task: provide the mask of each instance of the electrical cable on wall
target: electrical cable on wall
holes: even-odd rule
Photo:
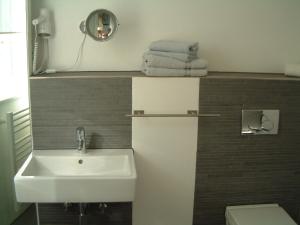
[[[40,13],[39,17],[38,17],[32,21],[33,26],[34,24],[35,34],[34,42],[33,57],[33,64],[32,66],[34,75],[42,73],[43,70],[47,63],[49,56],[49,51],[48,40],[52,35],[52,28],[50,12],[47,8],[43,8],[41,10],[40,8]],[[38,68],[38,61],[40,49],[39,42],[39,37],[41,37],[41,41],[43,45],[43,53],[42,57],[41,64]]]
[[[76,67],[79,62],[79,65],[82,59],[83,51],[83,50],[86,39],[86,35],[87,36],[85,33],[83,40],[82,38],[82,41],[78,50],[76,59],[74,64],[71,67],[61,70],[55,72],[61,72],[72,71],[75,67],[76,69]]]
[[[53,73],[57,72],[55,69],[45,69],[45,66],[46,68],[49,57],[49,44],[48,39],[53,35],[52,32],[51,15],[49,10],[43,7],[40,11],[40,16],[32,21],[33,26],[34,24],[35,35],[34,39],[33,62],[33,66],[32,64],[33,71],[33,75],[48,73]],[[83,53],[83,50],[86,38],[87,35],[85,34],[82,40],[77,53],[77,56],[74,63],[71,67],[63,69],[58,72],[60,72],[72,71],[81,61]],[[43,47],[42,49],[43,51],[42,58],[40,62],[40,66],[38,67],[39,58],[41,50],[39,42],[42,42]]]
[[[38,42],[37,37],[38,39],[37,29],[37,25],[38,24],[34,25],[35,31],[34,47],[33,56],[33,74],[35,74],[37,70],[36,71],[37,64],[38,48]]]
[[[33,54],[33,75],[39,74],[61,72],[73,71],[80,64],[83,57],[83,51],[87,34],[95,40],[103,42],[111,39],[113,35],[117,30],[119,24],[115,15],[111,12],[105,9],[101,9],[95,10],[88,15],[87,19],[80,23],[80,29],[84,35],[78,50],[76,58],[74,64],[70,67],[59,70],[53,69],[46,69],[49,56],[49,47],[48,38],[52,37],[51,20],[51,14],[49,10],[45,8],[40,8],[40,16],[32,21],[32,23],[35,27],[34,51]],[[41,50],[39,44],[39,37],[41,37],[40,42],[44,43],[43,44],[43,53],[41,62],[39,68],[37,65],[38,63],[39,53]],[[97,24],[93,24],[95,20],[98,21]]]

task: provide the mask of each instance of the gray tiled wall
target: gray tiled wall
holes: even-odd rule
[[[100,78],[95,77],[83,78],[69,78],[31,79],[31,89],[32,128],[34,149],[76,149],[75,128],[81,126],[85,127],[88,148],[131,148],[131,119],[124,115],[131,112],[131,78]],[[85,218],[91,225],[105,224],[110,225],[131,225],[132,203],[117,203],[110,204],[106,214],[102,215],[97,209],[97,205],[91,205]],[[60,224],[71,225],[78,224],[78,206],[74,203],[72,208],[65,212],[62,204],[39,204],[41,224]]]
[[[232,79],[212,79],[208,78],[201,79],[200,96],[200,112],[215,112],[223,114],[220,118],[199,118],[199,125],[195,199],[194,218],[194,225],[225,225],[225,220],[224,214],[226,205],[270,203],[280,203],[295,220],[299,222],[300,198],[300,82],[296,81]],[[274,136],[240,136],[241,122],[241,110],[243,109],[280,109],[280,115],[279,134]]]
[[[82,126],[85,127],[87,138],[87,148],[131,148],[131,119],[124,116],[131,112],[131,78],[79,78],[64,78],[42,79],[31,79],[31,98],[32,120],[33,143],[35,149],[68,149],[76,147],[75,132],[76,127]]]
[[[194,225],[225,225],[225,220],[224,214],[226,205],[269,203],[277,202],[287,210],[295,220],[299,222],[300,196],[300,82],[286,80],[232,79],[207,77],[202,79],[200,83],[200,112],[206,113],[210,112],[223,114],[220,118],[199,118],[199,127],[194,217]],[[90,148],[131,148],[131,119],[123,116],[131,111],[131,78],[88,78],[31,79],[31,98],[34,147],[38,149],[75,148],[75,127],[84,126],[87,131]],[[266,109],[281,109],[279,132],[277,136],[240,136],[241,110],[242,108],[249,109],[261,108]],[[131,205],[114,205],[112,212],[124,212],[125,224],[131,224]],[[59,222],[50,212],[58,210],[57,206],[50,210],[49,205],[44,205],[42,211],[46,222],[53,218],[55,222]]]
[[[92,225],[132,225],[132,217],[131,219],[132,210],[131,203],[107,203],[107,207],[104,212],[99,208],[99,204],[95,203],[91,203],[87,205],[86,213],[82,219],[83,224]],[[79,205],[74,203],[66,209],[63,204],[55,204],[39,204],[39,208],[41,225],[79,225]]]

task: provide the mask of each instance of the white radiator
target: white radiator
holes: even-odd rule
[[[15,212],[19,212],[24,210],[27,206],[27,204],[22,204],[17,202],[14,189],[14,177],[17,172],[32,151],[31,125],[30,110],[27,108],[16,112],[11,112],[7,113],[7,128],[10,146],[9,150],[10,150],[10,159],[11,168],[10,172],[11,182],[11,186],[13,190],[13,200],[14,208]]]

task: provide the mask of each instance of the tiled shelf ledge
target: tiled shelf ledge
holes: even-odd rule
[[[209,72],[208,76],[202,78],[207,79],[244,79],[267,80],[276,80],[291,81],[295,80],[296,81],[300,81],[300,77],[296,77],[286,76],[284,74],[280,73],[259,73],[241,72]]]
[[[31,76],[30,79],[51,79],[56,78],[54,79],[61,78],[120,78],[143,77],[171,77],[169,76],[147,76],[139,71],[95,71],[91,72],[87,71],[77,71],[75,72],[61,72],[50,74],[46,74]],[[206,79],[243,79],[248,80],[246,79],[257,80],[271,80],[294,81],[300,81],[300,77],[290,77],[280,73],[260,73],[238,72],[209,72],[207,76],[201,77],[199,78]],[[187,78],[193,76],[173,76],[178,77]],[[192,77],[197,77],[196,75]]]
[[[30,76],[30,79],[43,79],[62,78],[130,78],[134,76],[144,76],[144,74],[139,71],[75,71],[73,72],[60,72],[47,74],[35,75]]]

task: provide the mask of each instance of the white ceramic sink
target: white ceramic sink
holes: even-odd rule
[[[132,149],[90,149],[85,155],[75,150],[34,150],[17,173],[14,179],[17,199],[20,202],[122,202],[133,201],[134,197],[136,180],[137,176]]]

